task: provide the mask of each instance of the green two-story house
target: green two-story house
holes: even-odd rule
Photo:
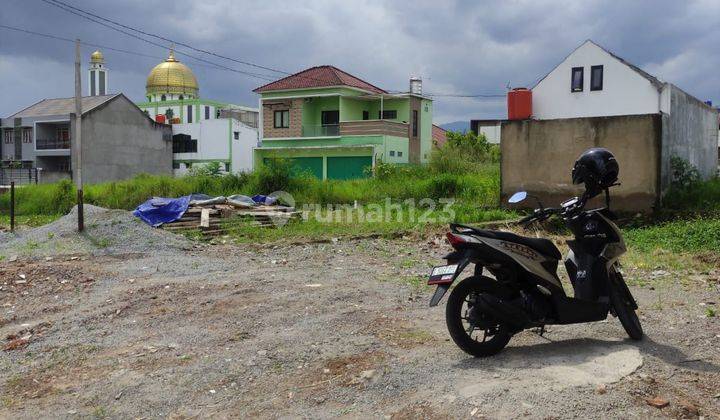
[[[255,89],[260,95],[260,130],[261,145],[254,150],[255,167],[277,157],[291,159],[296,168],[307,171],[322,179],[347,179],[368,176],[372,167],[378,162],[397,163],[424,163],[428,161],[432,142],[432,100],[421,95],[420,79],[412,79],[410,93],[390,93],[332,66],[320,66],[311,68]]]

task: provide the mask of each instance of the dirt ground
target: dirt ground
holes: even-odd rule
[[[362,418],[658,418],[720,418],[720,321],[707,315],[707,308],[718,308],[718,279],[711,273],[684,284],[671,281],[632,288],[641,306],[640,314],[647,336],[641,343],[630,342],[616,319],[591,324],[551,327],[543,338],[532,332],[519,333],[500,355],[482,360],[466,356],[450,341],[444,323],[444,307],[428,308],[432,289],[421,284],[430,264],[438,264],[448,248],[441,240],[395,239],[342,240],[328,243],[274,246],[204,245],[131,252],[109,246],[105,252],[8,257],[0,262],[0,418],[245,418],[249,417]],[[649,398],[667,404],[663,409],[649,405]],[[657,274],[634,272],[634,276]]]

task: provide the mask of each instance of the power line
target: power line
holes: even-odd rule
[[[426,93],[425,96],[436,98],[442,97],[445,98],[505,98],[506,94],[460,94],[430,93]],[[38,32],[8,25],[0,24],[0,28],[6,29],[47,38],[65,42],[75,43],[75,40],[51,34]],[[81,42],[81,44],[90,47],[119,52],[121,53],[155,59],[164,59],[164,57],[146,54],[90,42]],[[197,65],[218,70],[234,71],[236,70],[214,64],[194,63]],[[390,94],[407,94],[410,92],[395,91],[391,91]],[[276,80],[265,76],[264,80],[271,81]]]
[[[105,45],[81,41],[81,45],[118,52],[126,54],[149,58],[163,60],[166,58],[164,57],[140,53],[135,51],[131,51]],[[0,28],[24,33],[61,41],[74,43],[75,40],[51,34],[43,33],[21,28],[0,24]],[[194,63],[197,65],[218,70],[233,71],[235,70],[214,64]],[[264,80],[275,80],[270,78],[264,78]]]
[[[46,3],[64,10],[70,13],[124,34],[147,43],[164,49],[168,49],[168,47],[158,43],[126,31],[115,27],[93,18],[82,14],[68,8],[60,4],[56,4],[48,0],[40,0]],[[232,68],[180,51],[174,50],[179,54],[189,57],[193,59],[223,68],[227,70],[253,77],[264,80],[275,80],[266,75],[257,73],[253,73]]]
[[[195,51],[231,61],[241,64],[261,69],[284,74],[287,75],[291,75],[292,73],[245,61],[226,56],[210,51],[194,47],[188,44],[159,35],[147,32],[118,22],[98,15],[83,9],[78,8],[59,0],[41,0],[44,2],[61,8],[65,7],[84,14],[135,32],[158,39],[188,48]]]
[[[433,97],[446,97],[467,98],[505,98],[507,94],[441,94],[427,93],[426,96]]]
[[[157,46],[165,47],[154,42],[130,33],[122,29],[110,25],[110,24],[171,43],[183,46],[192,50],[245,65],[283,74],[286,75],[294,75],[299,78],[324,83],[324,80],[311,77],[304,75],[299,75],[246,61],[237,59],[195,47],[191,45],[166,37],[141,30],[98,15],[80,8],[75,7],[59,0],[40,0],[48,4],[59,8],[68,12],[122,33],[132,37]],[[259,75],[265,78],[265,80],[273,81],[276,79],[268,79],[269,75]],[[197,60],[208,61],[202,59],[196,58]],[[181,54],[192,57],[186,53]],[[256,75],[258,73],[249,73]],[[212,63],[218,65],[220,64]]]

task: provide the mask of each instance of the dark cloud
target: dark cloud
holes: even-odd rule
[[[410,74],[423,76],[425,92],[470,94],[503,92],[506,86],[532,85],[586,38],[592,39],[635,64],[701,98],[720,101],[720,24],[720,4],[715,1],[657,1],[611,2],[597,0],[567,1],[438,2],[434,1],[396,2],[373,1],[353,2],[209,1],[179,0],[173,2],[142,0],[115,1],[63,0],[72,5],[127,24],[235,58],[290,72],[321,64],[332,64],[389,90],[406,90]],[[146,58],[105,50],[106,61],[111,71],[111,88],[139,101],[143,98],[145,78],[150,69],[166,55],[167,51],[93,23],[37,0],[5,0],[0,17],[0,23],[135,51],[157,58]],[[42,98],[73,95],[73,44],[0,30],[0,115],[8,115]],[[257,105],[257,97],[250,91],[266,81],[231,72],[218,70],[181,55],[178,57],[196,72],[203,97],[240,104]],[[437,98],[434,117],[440,122],[504,116],[504,99]],[[281,78],[280,74],[206,56],[210,60],[237,69]],[[94,49],[83,47],[83,62]]]

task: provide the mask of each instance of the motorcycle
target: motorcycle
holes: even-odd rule
[[[556,216],[560,217],[573,233],[574,239],[566,241],[570,249],[564,263],[574,291],[574,297],[566,295],[557,273],[561,253],[551,240],[521,236],[508,232],[481,229],[459,224],[451,224],[447,239],[454,250],[444,257],[446,265],[434,267],[427,284],[437,286],[430,302],[431,307],[437,305],[458,277],[470,264],[474,264],[474,273],[457,284],[448,297],[446,308],[446,323],[451,337],[463,351],[477,357],[491,356],[501,351],[515,334],[523,330],[537,328],[542,335],[546,325],[587,323],[606,319],[609,313],[618,318],[630,338],[640,340],[643,336],[642,326],[636,313],[638,306],[620,272],[618,259],[627,250],[621,232],[613,221],[615,217],[609,208],[610,200],[609,191],[605,189],[606,207],[586,210],[587,194],[564,201],[558,208],[544,208],[538,199],[539,207],[518,222],[522,227]],[[509,199],[510,204],[526,200],[528,193],[520,191]],[[494,277],[484,275],[485,270]]]

